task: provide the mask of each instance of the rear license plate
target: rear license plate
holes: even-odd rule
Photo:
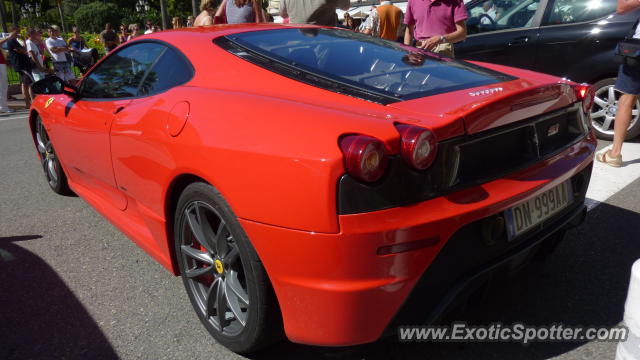
[[[524,202],[505,211],[509,241],[525,232],[535,227],[549,218],[558,213],[569,205],[573,200],[573,194],[570,180],[529,199]]]

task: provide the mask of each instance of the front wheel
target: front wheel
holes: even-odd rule
[[[615,119],[618,101],[622,93],[614,89],[616,78],[608,78],[600,81],[594,84],[595,94],[594,103],[591,113],[591,119],[594,130],[598,139],[613,141]],[[636,101],[636,103],[632,110],[632,116],[625,140],[628,140],[640,135],[640,101]]]
[[[212,186],[202,183],[193,183],[184,190],[179,199],[174,222],[175,250],[184,284],[190,300],[202,323],[217,341],[234,352],[241,353],[249,353],[264,347],[279,339],[282,332],[281,318],[277,302],[266,273],[254,249],[230,208],[219,193]]]
[[[53,146],[41,118],[38,116],[35,121],[34,132],[38,154],[44,171],[45,176],[50,187],[55,193],[63,195],[71,195],[72,193],[68,185],[67,178],[63,170]]]

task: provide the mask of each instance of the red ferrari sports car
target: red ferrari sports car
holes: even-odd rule
[[[402,325],[435,323],[450,308],[482,287],[492,276],[508,272],[553,249],[567,229],[581,223],[586,213],[584,204],[596,143],[588,117],[593,95],[588,87],[550,76],[502,66],[459,61],[345,30],[308,26],[240,25],[176,30],[150,34],[124,44],[97,63],[74,88],[53,76],[32,85],[37,96],[30,113],[31,132],[50,187],[57,193],[75,192],[172,273],[181,275],[189,297],[204,326],[222,344],[237,352],[250,352],[265,346],[285,334],[291,341],[326,346],[342,346],[372,342]]]

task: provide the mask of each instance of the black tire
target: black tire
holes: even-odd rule
[[[37,116],[34,123],[34,137],[36,144],[36,148],[44,171],[45,177],[51,189],[56,193],[62,195],[73,195],[73,192],[69,189],[67,178],[61,165],[52,143],[45,128],[40,116]]]
[[[282,338],[282,321],[277,301],[266,272],[256,252],[233,212],[219,192],[213,187],[204,183],[192,183],[182,193],[177,204],[174,220],[175,251],[184,284],[190,300],[203,325],[218,342],[236,353],[250,353],[261,349]],[[225,290],[223,296],[218,296],[219,287]],[[224,305],[224,312],[217,312],[219,307]],[[237,292],[229,289],[238,289],[238,283],[242,288]],[[201,245],[198,239],[202,239],[207,245]],[[241,301],[248,299],[248,305]],[[223,303],[217,301],[223,297]],[[216,299],[209,298],[215,294]],[[241,313],[235,314],[239,308]]]
[[[613,127],[614,121],[607,122],[611,117],[615,117],[615,105],[621,93],[615,90],[614,99],[609,99],[608,90],[614,86],[616,82],[616,78],[608,78],[597,82],[593,86],[595,90],[596,97],[600,100],[594,103],[591,113],[591,120],[596,136],[600,139],[609,141],[613,140]],[[628,130],[625,140],[629,140],[640,135],[640,101],[637,101],[634,111],[638,114],[632,117],[632,121]]]

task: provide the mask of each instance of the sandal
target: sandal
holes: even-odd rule
[[[612,157],[609,155],[609,150],[607,150],[600,153],[596,154],[596,160],[600,162],[605,163],[613,167],[621,167],[622,165],[622,158],[621,154],[616,157]]]

